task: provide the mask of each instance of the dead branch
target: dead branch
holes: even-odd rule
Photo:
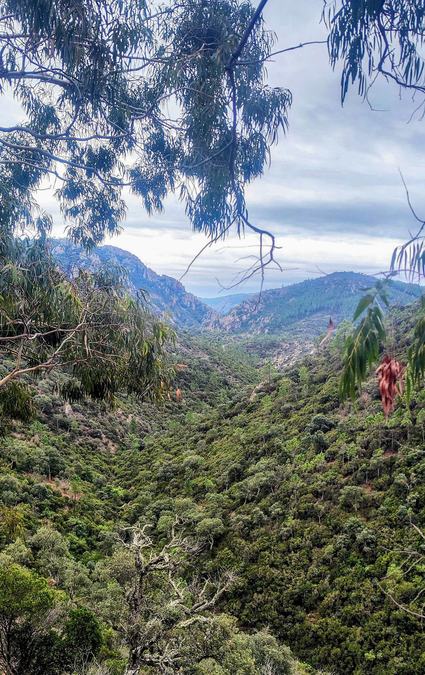
[[[177,517],[172,525],[168,541],[157,550],[150,534],[151,524],[124,528],[119,538],[121,545],[132,553],[135,569],[134,580],[127,594],[127,600],[129,607],[129,627],[127,633],[129,653],[126,675],[135,675],[143,665],[154,665],[162,672],[169,672],[166,668],[176,668],[179,660],[179,645],[185,631],[197,623],[212,623],[214,618],[211,612],[223,596],[235,582],[236,576],[228,573],[224,578],[215,581],[207,577],[199,584],[198,579],[186,584],[182,575],[185,557],[198,554],[203,547],[196,542],[192,542],[181,532],[182,522]],[[154,611],[150,595],[150,583],[154,584],[158,574],[162,575],[161,582],[164,586],[164,603]]]

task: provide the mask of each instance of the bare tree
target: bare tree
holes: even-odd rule
[[[180,651],[185,639],[185,635],[193,624],[213,622],[212,610],[235,582],[235,576],[229,573],[217,580],[193,576],[188,580],[182,575],[188,559],[199,554],[203,546],[183,536],[177,519],[172,527],[169,539],[158,551],[155,547],[153,539],[149,534],[150,525],[132,527],[125,529],[121,537],[121,543],[131,554],[134,564],[134,577],[126,596],[129,612],[126,639],[129,651],[126,675],[137,675],[143,666],[155,668],[155,672],[166,673],[174,673],[181,655]]]

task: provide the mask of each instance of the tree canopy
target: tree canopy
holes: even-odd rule
[[[323,18],[329,31],[328,44],[330,60],[333,67],[342,62],[341,98],[344,102],[351,85],[357,85],[359,94],[367,98],[370,89],[378,78],[393,82],[402,89],[419,94],[418,110],[425,106],[425,64],[421,49],[424,43],[425,7],[422,0],[340,0],[334,1],[324,0]]]
[[[49,177],[56,183],[55,193],[73,239],[86,245],[98,244],[106,235],[117,232],[126,209],[122,196],[124,187],[139,196],[148,212],[161,209],[167,193],[178,191],[194,228],[212,237],[224,236],[234,225],[238,232],[250,226],[244,196],[244,186],[263,172],[279,130],[284,130],[291,96],[287,89],[271,88],[265,83],[265,63],[274,39],[248,0],[186,0],[181,3],[76,0],[71,4],[60,1],[0,0],[0,92],[3,98],[11,95],[19,103],[22,122],[0,128],[1,227],[12,231],[23,224],[47,225],[47,219],[35,209],[36,191]]]
[[[63,393],[71,399],[89,395],[93,398],[112,399],[118,390],[125,390],[147,399],[163,398],[167,394],[170,371],[165,358],[163,349],[166,339],[171,337],[171,331],[151,315],[141,297],[129,297],[117,271],[102,269],[92,274],[81,271],[72,280],[66,277],[47,250],[45,241],[11,238],[0,254],[0,352],[2,356],[0,388],[7,387],[12,399],[19,404],[19,414],[28,409],[27,400],[15,383],[23,378],[48,372],[53,369],[65,369],[72,377]],[[7,391],[2,391],[0,403],[7,404],[9,399]]]

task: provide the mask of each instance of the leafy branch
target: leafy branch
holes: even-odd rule
[[[367,289],[367,293],[359,302],[353,317],[354,321],[360,320],[353,333],[346,338],[344,361],[344,367],[340,387],[340,392],[342,399],[355,398],[359,386],[367,377],[371,366],[378,360],[382,344],[386,334],[384,324],[383,310],[380,301],[388,307],[388,299],[386,293],[386,281],[378,281],[374,288]]]

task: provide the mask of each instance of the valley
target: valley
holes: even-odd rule
[[[117,247],[107,246],[97,247],[94,253],[89,253],[65,240],[52,240],[51,249],[54,257],[65,272],[71,274],[79,269],[98,270],[105,266],[125,273],[125,283],[133,294],[142,291],[148,307],[159,316],[179,330],[210,336],[221,344],[247,352],[260,367],[281,369],[293,364],[301,357],[314,353],[326,333],[330,318],[337,327],[351,321],[355,309],[361,297],[377,280],[372,276],[351,272],[340,272],[280,288],[264,291],[261,296],[243,293],[203,300],[186,291],[183,285],[173,278],[157,274],[145,265],[134,255]],[[422,294],[422,288],[416,284],[390,281],[388,299],[389,305],[401,307],[415,302]]]
[[[183,0],[0,0],[0,675],[425,675],[425,245],[423,130],[425,111],[425,0]]]
[[[176,366],[172,392],[162,404],[139,402],[132,396],[119,396],[113,406],[88,400],[64,400],[61,394],[68,377],[59,373],[37,380],[33,409],[4,414],[0,444],[1,564],[33,569],[69,605],[85,609],[99,634],[99,645],[66,648],[78,661],[93,648],[107,673],[124,674],[130,636],[127,596],[133,575],[122,535],[139,524],[148,526],[151,545],[164,546],[176,524],[199,550],[195,560],[184,559],[178,572],[183,583],[191,584],[191,576],[214,579],[235,578],[214,607],[215,629],[227,634],[218,663],[213,633],[201,648],[195,631],[185,635],[191,653],[181,655],[182,672],[197,675],[265,672],[258,666],[269,648],[275,673],[414,674],[423,671],[422,621],[413,614],[420,611],[421,539],[413,526],[423,527],[425,396],[419,388],[407,407],[402,399],[390,420],[384,420],[374,378],[369,379],[357,403],[341,403],[338,393],[344,324],[365,280],[342,274],[325,278],[331,289],[330,297],[312,292],[323,279],[263,294],[263,305],[277,326],[289,325],[285,334],[231,333],[186,328],[200,308],[195,300],[189,305],[179,285],[178,296],[184,304],[183,326],[169,355]],[[398,306],[387,315],[396,331],[397,354],[405,354],[412,325],[412,308]],[[164,279],[144,271],[151,284],[149,291],[158,311],[178,306],[171,281],[164,292]],[[151,598],[150,611],[157,615],[156,648],[162,648],[163,640],[178,641],[178,628],[166,628],[168,620]],[[392,301],[401,305],[417,297],[417,288],[397,284]],[[341,325],[320,345],[328,312]],[[237,670],[231,656],[238,643],[239,659],[253,660],[251,669]],[[297,309],[275,299],[293,293],[298,297],[307,290]],[[246,301],[227,316],[246,316]],[[124,576],[115,568],[118,562],[129,567]],[[114,259],[126,261],[126,255],[113,251]],[[281,319],[280,307],[294,316]],[[286,349],[286,359],[277,362],[277,355]],[[132,276],[135,288],[144,278]],[[257,656],[252,639],[261,642]],[[407,558],[404,551],[419,552]],[[51,629],[42,639],[51,639]]]

